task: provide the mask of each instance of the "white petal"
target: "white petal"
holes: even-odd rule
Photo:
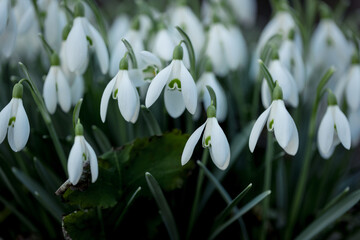
[[[122,75],[122,79],[119,79],[118,92],[118,104],[120,111],[122,115],[126,121],[130,122],[134,122],[138,119],[136,119],[133,121],[134,115],[137,115],[137,108],[139,100],[138,93],[136,89],[132,84],[127,71],[124,71]]]
[[[11,116],[11,112],[13,99],[1,110],[0,115],[0,143],[2,143],[6,136],[6,132],[7,134],[9,120]]]
[[[135,87],[140,87],[146,83],[143,79],[143,74],[141,69],[132,69],[128,70],[129,77],[132,83]]]
[[[181,87],[183,99],[186,107],[188,111],[192,114],[194,114],[196,110],[197,104],[197,90],[196,85],[193,78],[189,72],[184,65],[182,61],[181,62],[181,80],[180,78],[181,83]]]
[[[87,150],[89,154],[90,167],[92,179],[92,183],[93,183],[97,180],[98,176],[98,166],[97,157],[95,152],[89,143],[84,139]]]
[[[151,82],[149,87],[147,93],[146,97],[145,102],[146,107],[149,108],[157,99],[161,93],[164,87],[168,80],[172,69],[173,63],[173,61],[171,64],[159,72],[154,78]]]
[[[349,77],[348,82],[346,89],[346,98],[347,102],[352,110],[356,110],[359,108],[360,104],[360,66],[358,65],[354,65],[356,66],[352,66],[350,72],[348,76]]]
[[[73,83],[71,87],[71,101],[73,106],[75,106],[78,102],[83,96],[84,92],[84,80],[82,76],[83,75],[76,75]]]
[[[88,52],[88,44],[84,30],[81,22],[82,18],[77,18],[74,20],[74,24],[67,38],[66,43],[66,58],[68,67],[71,72],[80,71],[80,69],[85,65],[83,64],[87,62]]]
[[[297,153],[299,145],[299,138],[297,129],[294,121],[291,119],[292,120],[291,122],[293,130],[291,136],[291,138],[288,144],[284,149],[286,152],[287,153],[294,156]]]
[[[334,119],[337,133],[340,140],[343,145],[346,149],[350,149],[351,143],[351,135],[350,128],[348,120],[344,114],[337,105],[336,107],[335,105],[334,112]]]
[[[149,65],[154,65],[158,67],[162,67],[160,66],[162,65],[160,60],[157,56],[152,53],[148,51],[143,51],[139,52],[139,54],[140,58],[142,63],[143,62],[144,67],[148,66]]]
[[[102,122],[105,122],[108,105],[108,103],[116,82],[117,74],[107,85],[104,91],[101,99],[100,108],[100,114]]]
[[[224,38],[223,42],[224,46],[225,54],[229,68],[232,70],[236,70],[240,65],[242,66],[246,63],[247,57],[247,50],[245,40],[240,30],[236,27],[231,27],[227,32],[227,36],[223,36]]]
[[[101,71],[104,75],[105,74],[108,72],[109,64],[109,55],[104,41],[100,34],[91,24],[87,22],[90,33],[91,38],[92,38],[98,60],[100,65]]]
[[[250,134],[249,141],[249,148],[251,152],[253,152],[259,137],[263,129],[269,115],[271,108],[271,106],[265,110],[258,118],[255,123]]]
[[[184,165],[189,161],[193,153],[195,147],[200,138],[205,126],[207,122],[207,121],[197,129],[190,137],[186,143],[186,144],[183,151],[181,159],[181,164]]]
[[[219,125],[217,120],[215,119],[217,118],[211,118],[207,121],[213,121],[211,135],[211,147],[210,151],[212,152],[213,161],[218,168],[222,170],[224,170],[228,167],[230,160],[230,147],[227,139],[223,131]]]
[[[16,148],[16,152],[22,150],[25,146],[28,140],[30,132],[30,128],[29,121],[27,116],[21,99],[18,99],[19,101],[14,128],[14,144]]]
[[[71,104],[71,91],[68,82],[63,73],[61,69],[59,68],[57,72],[57,92],[59,104],[61,108],[64,112],[68,112],[70,110]]]
[[[109,72],[110,76],[115,76],[119,70],[119,64],[121,60],[124,56],[126,51],[126,47],[124,45],[122,41],[119,41],[116,46],[111,55],[110,62],[110,68]]]
[[[48,109],[49,113],[51,114],[55,113],[56,109],[57,102],[56,85],[56,79],[57,69],[54,67],[50,67],[50,69],[48,75],[47,75],[44,83],[43,92],[44,101],[47,109]]]
[[[294,130],[294,125],[292,124],[293,120],[292,118],[286,109],[283,101],[281,100],[276,100],[274,101],[273,102],[273,107],[276,107],[276,112],[274,112],[274,130],[275,136],[279,144],[282,148],[285,148],[288,144],[290,140]]]
[[[164,96],[165,106],[168,113],[172,118],[176,118],[180,116],[184,111],[185,110],[185,106],[183,98],[182,93],[177,90],[172,90],[167,87],[165,87]]]
[[[271,102],[271,97],[272,99],[270,89],[268,85],[266,80],[265,79],[262,81],[261,92],[261,97],[262,103],[264,107],[264,108],[268,108],[270,106]]]
[[[15,147],[14,134],[14,128],[13,126],[9,126],[8,129],[8,134],[7,132],[8,137],[8,141],[9,145],[14,152],[18,152],[16,145]]]
[[[327,109],[325,114],[319,126],[318,135],[318,144],[319,152],[326,153],[328,153],[333,143],[334,135],[334,121],[332,111],[332,106],[329,106]]]
[[[83,136],[76,136],[74,142],[74,144],[70,151],[70,155],[69,153],[67,168],[68,168],[69,179],[72,184],[75,185],[77,184],[81,176],[83,169],[83,155],[85,152],[83,148],[82,149],[82,145],[81,141],[84,141]]]
[[[0,35],[1,49],[2,52],[6,58],[10,57],[15,45],[17,36],[17,28],[16,19],[14,14],[12,10],[11,9],[10,14],[8,24],[6,27],[6,28],[2,34]]]
[[[153,52],[166,61],[170,61],[172,58],[173,48],[174,50],[175,45],[174,41],[172,39],[166,29],[163,29],[159,31],[156,36],[154,42]]]

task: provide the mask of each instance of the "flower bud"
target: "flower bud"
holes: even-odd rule
[[[205,72],[213,72],[213,68],[211,60],[209,58],[206,60],[205,67]]]
[[[75,135],[78,136],[83,136],[83,127],[81,123],[80,122],[79,120],[75,127]]]
[[[179,45],[178,45],[174,48],[173,55],[173,59],[176,60],[182,60],[183,58],[183,50],[181,46]]]
[[[276,84],[276,85],[273,91],[273,100],[282,100],[283,98],[283,93],[281,88],[278,83],[277,81]]]
[[[84,12],[85,12],[83,4],[80,1],[76,3],[74,10],[74,15],[75,19],[77,17],[84,17]]]
[[[60,60],[58,55],[54,52],[51,56],[50,63],[51,61],[51,66],[59,66],[60,64]]]
[[[328,90],[328,105],[331,106],[337,105],[337,100],[335,94],[330,90]]]
[[[213,106],[213,102],[207,109],[207,117],[210,118],[216,117],[216,109],[214,105]]]
[[[23,87],[21,83],[18,83],[14,85],[13,90],[12,97],[15,98],[21,99],[23,95]]]
[[[128,70],[128,61],[127,56],[124,56],[121,60],[119,64],[119,69],[122,70]]]

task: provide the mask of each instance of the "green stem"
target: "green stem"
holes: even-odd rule
[[[197,216],[198,211],[198,205],[200,197],[200,193],[202,185],[204,178],[204,170],[201,168],[200,167],[198,177],[196,189],[195,196],[191,212],[188,229],[187,231],[187,235],[186,239],[189,239],[194,225],[195,220]],[[206,147],[203,152],[201,163],[202,163],[205,167],[208,159],[208,150]]]
[[[272,134],[268,133],[267,138],[267,143],[265,159],[265,170],[264,187],[264,191],[270,190],[271,184],[272,159],[274,154],[273,138]],[[266,239],[266,229],[268,221],[268,214],[270,202],[270,198],[266,198],[263,202],[263,223],[262,227],[261,238],[259,238],[263,240]]]
[[[32,81],[29,75],[26,66],[21,63],[19,63],[19,64],[27,77],[27,79],[24,79],[20,80],[20,83],[24,81],[29,85],[31,91],[30,91],[37,106],[44,121],[54,145],[56,151],[60,160],[65,173],[67,173],[67,166],[66,168],[67,159],[60,142],[49,114],[46,109],[45,104],[39,91],[35,85]]]
[[[41,33],[44,33],[44,24],[42,20],[41,13],[38,7],[37,2],[36,0],[32,0],[32,3],[35,10],[37,19],[39,24]]]
[[[262,80],[260,77],[258,77],[255,83],[254,91],[253,95],[252,106],[251,119],[256,119],[256,118],[258,114],[259,96],[261,88],[261,84]]]

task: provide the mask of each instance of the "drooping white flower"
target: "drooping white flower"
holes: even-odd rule
[[[247,60],[247,52],[246,43],[244,39],[240,30],[236,27],[232,26],[228,28],[223,25],[224,24],[216,23],[211,25],[209,30],[208,37],[208,43],[205,51],[206,55],[210,58],[213,63],[214,72],[218,75],[224,76],[231,70],[235,70],[239,67],[245,65]]]
[[[287,68],[290,73],[294,78],[298,88],[299,92],[300,92],[304,89],[305,83],[305,77],[306,75],[304,63],[300,49],[297,47],[294,38],[295,31],[290,31],[288,38],[288,39],[284,40],[281,45],[279,49],[279,58],[281,63]]]
[[[208,107],[207,113],[208,117],[205,123],[198,128],[190,137],[186,143],[182,155],[181,160],[181,164],[184,165],[189,161],[193,153],[195,147],[200,138],[203,132],[202,143],[203,148],[209,148],[210,155],[214,163],[219,169],[224,170],[228,167],[230,160],[230,149],[228,141],[216,118],[216,108],[212,105]]]
[[[331,92],[329,92],[328,97],[328,107],[324,116],[319,126],[317,142],[318,144],[318,149],[321,156],[326,159],[331,156],[336,146],[341,142],[346,149],[350,149],[351,143],[351,136],[349,123],[346,117],[337,104],[335,95]]]
[[[256,15],[257,7],[257,2],[253,0],[228,0],[229,4],[238,21],[244,25],[248,27],[252,27],[255,23],[257,14]]]
[[[278,81],[279,86],[282,88],[283,96],[284,101],[288,103],[293,107],[297,107],[299,100],[299,94],[297,85],[293,77],[287,69],[281,62],[278,58],[274,58],[276,59],[271,60],[269,64],[269,71],[274,81]],[[266,109],[270,106],[271,102],[271,92],[267,82],[264,78],[263,80],[261,90],[261,97],[263,105]]]
[[[154,54],[155,54],[166,61],[170,61],[172,58],[172,54],[173,50],[177,44],[177,39],[175,39],[175,37],[171,35],[170,31],[165,28],[163,28],[156,33],[154,40],[153,46],[153,50]]]
[[[100,115],[103,122],[105,122],[108,105],[109,100],[111,96],[118,101],[119,110],[126,121],[130,122],[135,123],[138,117],[140,108],[140,101],[138,92],[131,79],[130,78],[128,68],[128,61],[126,56],[120,61],[120,69],[115,77],[109,82],[104,91],[101,100],[100,111]]]
[[[88,59],[89,45],[93,47],[95,51],[100,67],[101,71],[103,74],[107,73],[109,66],[109,58],[107,49],[105,43],[100,34],[89,22],[84,16],[84,9],[83,4],[79,2],[75,7],[75,17],[72,28],[67,37],[65,47],[66,59],[70,72],[76,72],[82,74],[86,69],[88,63]]]
[[[205,68],[205,71],[200,77],[196,84],[199,98],[199,102],[196,113],[199,113],[194,115],[195,119],[199,118],[200,108],[200,101],[203,101],[204,109],[206,109],[210,106],[211,102],[211,98],[206,86],[210,86],[214,91],[216,96],[216,100],[217,104],[216,111],[217,121],[221,122],[225,120],[227,115],[227,99],[226,94],[224,90],[216,78],[215,74],[212,72],[212,68],[211,61],[207,61]]]
[[[123,38],[128,31],[130,27],[130,21],[128,16],[126,15],[120,15],[118,16],[117,16],[110,28],[109,31],[109,44],[110,52],[112,52],[115,48],[118,42],[122,40],[120,39]]]
[[[60,66],[60,59],[55,52],[51,57],[51,66],[48,74],[45,80],[43,90],[43,94],[44,100],[46,107],[51,114],[55,113],[57,104],[58,103],[64,112],[69,112],[71,105],[71,92],[68,81],[65,76]]]
[[[67,165],[69,177],[70,182],[74,185],[76,185],[80,179],[83,171],[84,163],[89,160],[92,180],[92,184],[97,180],[98,174],[98,165],[96,153],[90,145],[85,139],[83,135],[83,127],[79,121],[75,128],[75,137],[74,144],[71,149],[68,159],[68,165]]]
[[[356,110],[360,109],[360,65],[358,61],[359,60],[355,60],[351,66],[348,69],[343,76],[339,81],[335,91],[336,95],[338,99],[342,99],[344,94],[345,94],[345,98],[348,105],[352,111],[356,111]]]
[[[197,93],[196,86],[194,80],[182,61],[183,55],[183,51],[182,47],[178,45],[174,50],[173,59],[171,63],[167,67],[160,71],[158,75],[152,80],[147,93],[145,103],[146,107],[149,108],[157,99],[160,95],[164,86],[165,88],[164,96],[165,102],[165,106],[170,116],[174,118],[178,117],[184,112],[185,108],[192,114],[194,114],[196,110],[197,104]]]
[[[254,125],[250,134],[249,141],[249,148],[251,152],[253,152],[259,137],[265,124],[266,124],[268,131],[274,131],[275,138],[279,144],[284,150],[287,153],[294,156],[297,152],[299,144],[299,138],[297,129],[293,119],[286,109],[284,102],[282,99],[282,93],[281,89],[277,83],[277,85],[274,90],[273,95],[273,100],[271,104],[259,117],[256,121]]]
[[[23,89],[22,85],[18,83],[19,84],[15,84],[13,91],[13,96],[10,102],[3,109],[0,113],[0,143],[2,143],[7,135],[8,137],[8,142],[11,148],[14,152],[18,152],[24,148],[28,140],[30,132],[30,127],[28,118],[24,109],[22,99]]]

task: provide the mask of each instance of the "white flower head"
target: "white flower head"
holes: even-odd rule
[[[294,107],[298,107],[299,97],[298,88],[296,83],[293,77],[285,66],[281,62],[278,58],[274,58],[276,59],[271,60],[269,64],[269,71],[272,76],[273,80],[278,82],[279,86],[282,88],[283,96],[283,100],[287,103]],[[263,105],[266,109],[270,106],[272,97],[271,96],[271,92],[267,82],[264,78],[263,80],[261,90],[261,97]]]
[[[328,107],[324,116],[320,124],[318,132],[318,149],[321,156],[326,159],[331,156],[336,146],[341,142],[346,149],[350,149],[351,143],[351,137],[350,126],[348,121],[346,117],[337,104],[336,96],[331,92],[329,92],[328,97]]]
[[[214,106],[210,105],[207,111],[208,118],[205,123],[198,128],[190,137],[186,143],[182,155],[181,160],[181,164],[184,165],[189,161],[193,153],[195,147],[200,138],[203,132],[202,143],[203,148],[209,148],[210,155],[214,163],[219,169],[224,170],[228,167],[230,160],[230,147],[227,139],[216,118],[216,110]]]
[[[57,103],[59,103],[60,107],[65,112],[69,112],[71,105],[71,92],[69,84],[60,66],[60,59],[55,52],[51,57],[51,66],[48,74],[45,80],[43,89],[43,93],[44,101],[49,113],[53,114],[55,112]]]
[[[291,116],[288,112],[285,107],[284,101],[282,99],[282,92],[280,87],[277,83],[274,89],[273,94],[273,100],[271,104],[259,117],[256,121],[254,125],[250,134],[249,141],[249,148],[251,152],[253,152],[259,137],[266,123],[268,131],[274,131],[275,138],[279,144],[285,151],[287,153],[294,156],[297,152],[299,144],[299,138],[297,128]]]
[[[140,101],[138,92],[131,79],[129,74],[128,67],[128,61],[126,55],[120,62],[120,69],[116,75],[107,85],[104,91],[101,99],[100,112],[101,118],[104,123],[105,120],[110,96],[118,100],[118,105],[121,113],[125,120],[129,122],[135,123],[138,117],[140,108]]]
[[[13,96],[10,102],[3,109],[0,113],[0,143],[2,143],[7,133],[8,138],[8,142],[11,148],[14,152],[18,152],[24,148],[28,140],[30,132],[30,127],[28,118],[24,109],[22,99],[23,89],[21,83],[15,84],[13,91]]]
[[[183,48],[179,45],[175,47],[172,62],[167,67],[160,71],[158,75],[151,81],[146,97],[145,102],[146,107],[149,108],[157,99],[160,95],[164,86],[165,88],[164,96],[165,102],[165,106],[168,112],[171,117],[176,118],[180,116],[184,112],[185,108],[192,114],[194,114],[196,110],[197,104],[197,92],[195,83],[193,78],[185,66],[182,60],[183,58]]]
[[[70,182],[74,185],[76,185],[80,179],[83,171],[84,163],[89,160],[92,180],[92,184],[97,180],[98,174],[98,165],[96,153],[93,149],[85,139],[83,135],[83,127],[79,121],[75,128],[75,137],[74,144],[71,149],[68,159],[68,165],[67,165],[69,177]]]
[[[107,73],[109,66],[109,58],[107,49],[104,41],[100,34],[90,23],[84,16],[84,6],[80,2],[75,5],[75,18],[71,29],[67,37],[65,46],[66,48],[66,59],[68,67],[71,72],[83,73],[86,69],[88,62],[88,52],[89,45],[93,47],[95,51],[100,67],[101,71],[103,74]]]

